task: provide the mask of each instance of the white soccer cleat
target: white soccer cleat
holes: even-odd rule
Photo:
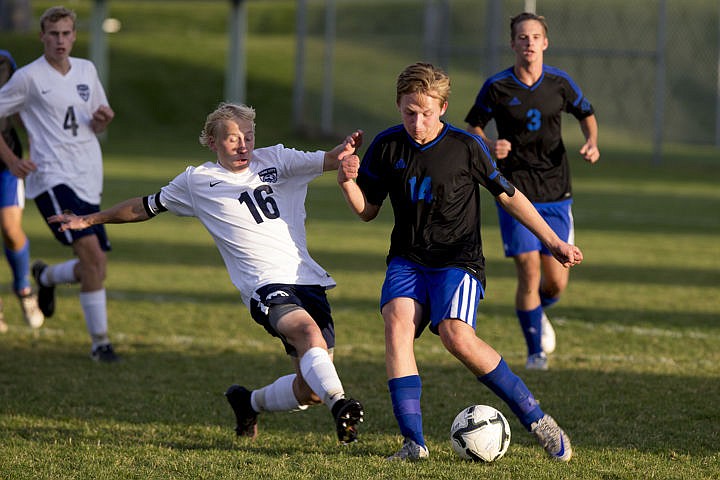
[[[8,330],[8,326],[5,322],[4,320],[3,305],[2,299],[0,299],[0,334],[5,334]]]
[[[45,318],[39,307],[37,294],[32,293],[25,295],[18,295],[18,297],[23,315],[26,322],[32,329],[38,329],[43,325]]]
[[[541,328],[541,345],[542,351],[546,354],[550,354],[554,352],[556,347],[556,337],[554,329],[545,312],[544,311],[542,315]]]
[[[531,425],[531,432],[536,438],[540,444],[551,458],[557,461],[568,462],[572,456],[572,449],[569,437],[558,425],[554,419],[546,413],[541,419]]]
[[[405,439],[402,448],[397,452],[386,459],[390,461],[416,461],[429,458],[429,452],[426,446],[422,446],[410,439]]]
[[[547,355],[543,352],[539,352],[528,356],[526,363],[526,370],[541,370],[543,371],[548,370],[548,360]]]

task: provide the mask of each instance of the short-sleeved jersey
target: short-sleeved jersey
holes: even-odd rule
[[[27,131],[30,142],[30,156],[39,169],[26,177],[26,193],[29,198],[33,198],[59,184],[65,184],[71,187],[80,198],[91,204],[99,204],[102,191],[103,172],[101,150],[98,140],[90,125],[93,112],[101,105],[108,105],[106,95],[93,64],[88,60],[70,57],[71,68],[67,74],[63,75],[52,67],[43,56],[18,70],[0,90],[0,117],[19,113]]]
[[[160,190],[159,203],[176,215],[197,217],[211,235],[224,261],[232,282],[241,293],[244,302],[248,307],[256,289],[270,283],[305,285],[318,285],[330,288],[336,284],[329,274],[310,257],[307,247],[305,228],[305,199],[309,182],[323,172],[324,152],[303,152],[277,145],[254,150],[248,168],[238,173],[233,173],[216,163],[209,162],[197,167],[189,167]]]
[[[395,219],[388,259],[399,256],[432,268],[457,267],[464,269],[484,283],[484,262],[480,230],[480,184],[496,196],[504,192],[512,194],[514,189],[497,169],[483,140],[449,124],[445,124],[439,136],[428,144],[420,145],[409,136],[402,125],[389,128],[376,136],[363,158],[357,181],[358,186],[363,190],[369,203],[380,206],[389,194]]]
[[[563,70],[543,65],[543,72],[539,80],[532,86],[525,85],[515,75],[512,66],[488,79],[481,88],[472,107],[464,120],[469,124],[483,128],[494,118],[498,133],[498,138],[510,141],[512,148],[507,158],[497,161],[501,171],[514,184],[534,203],[552,202],[572,198],[572,192],[569,165],[561,134],[561,114],[566,111],[580,120],[594,114],[593,108],[576,83]]]

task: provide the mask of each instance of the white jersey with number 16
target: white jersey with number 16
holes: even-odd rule
[[[197,217],[212,236],[222,256],[233,283],[240,290],[244,302],[249,306],[249,301],[257,288],[272,283],[307,285],[319,285],[330,288],[336,285],[328,273],[309,256],[304,225],[306,216],[305,199],[309,182],[323,173],[324,152],[304,152],[276,145],[269,147],[255,149],[247,169],[238,173],[230,172],[218,164],[209,162],[197,167],[189,167],[160,191],[159,202],[175,215]]]

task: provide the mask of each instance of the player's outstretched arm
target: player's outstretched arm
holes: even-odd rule
[[[60,224],[58,229],[61,233],[67,230],[81,230],[89,227],[93,225],[109,223],[125,223],[145,221],[152,217],[148,214],[143,201],[143,197],[136,197],[114,205],[109,208],[93,214],[79,216],[69,213],[51,216],[47,219],[49,223],[56,223]]]
[[[364,132],[361,130],[357,130],[345,138],[343,142],[339,144],[331,150],[325,153],[323,171],[336,170],[339,168],[340,162],[350,155],[354,154],[361,145]]]
[[[512,196],[503,193],[496,197],[501,206],[537,236],[550,251],[552,254],[563,266],[567,268],[580,263],[583,259],[583,255],[581,251],[577,246],[568,244],[560,239],[540,215],[532,204],[522,192],[516,189]]]
[[[348,156],[342,161],[338,170],[338,176],[337,180],[346,201],[351,210],[362,220],[367,222],[375,218],[379,211],[380,207],[369,203],[364,193],[356,183],[355,180],[357,178],[360,164],[360,160],[358,156],[353,154]]]

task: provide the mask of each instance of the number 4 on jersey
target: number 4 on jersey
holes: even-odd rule
[[[66,130],[72,130],[72,136],[77,136],[77,131],[79,127],[74,110],[73,106],[69,106],[66,111],[65,118],[63,124],[63,128]]]

